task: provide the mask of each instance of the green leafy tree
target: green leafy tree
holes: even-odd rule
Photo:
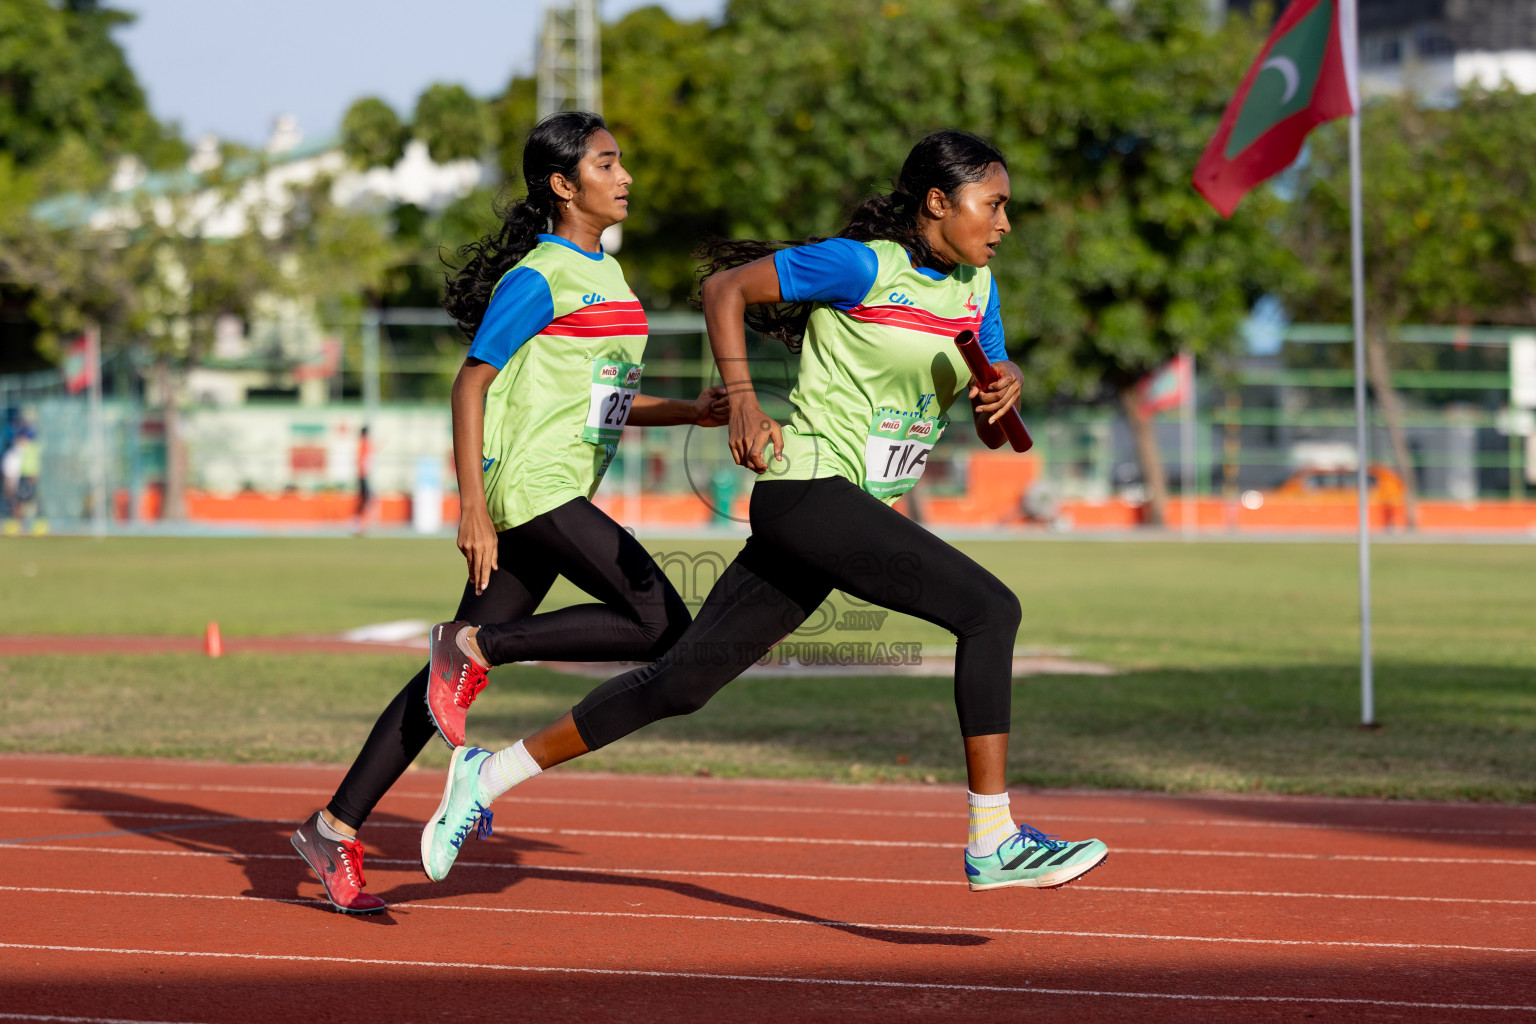
[[[330,181],[323,178],[279,192],[246,189],[247,177],[212,185],[100,199],[96,212],[107,226],[92,230],[80,217],[55,226],[33,220],[6,240],[5,265],[34,293],[33,314],[52,333],[76,332],[90,322],[101,326],[104,344],[135,349],[145,355],[164,416],[167,446],[166,516],[178,519],[184,512],[185,465],[179,414],[186,374],[201,362],[212,341],[215,322],[225,313],[245,317],[266,297],[317,305],[355,302],[358,296],[378,292],[387,269],[400,260],[381,218],[337,207],[329,201]],[[236,233],[210,233],[211,209],[240,211],[245,227]]]
[[[10,241],[32,230],[29,210],[42,197],[62,191],[104,186],[117,159],[132,154],[151,166],[164,166],[185,160],[186,150],[174,132],[159,124],[148,111],[142,91],[111,31],[132,21],[132,15],[83,0],[60,4],[42,0],[0,0],[0,305],[6,312],[0,331],[0,371],[45,367],[58,356],[54,336],[28,314],[37,297],[14,268],[22,255]],[[46,274],[47,268],[33,267],[30,275]]]
[[[1411,529],[1418,525],[1416,487],[1403,424],[1403,402],[1391,382],[1392,370],[1407,358],[1406,348],[1393,343],[1398,328],[1405,323],[1528,325],[1536,321],[1536,169],[1525,156],[1536,146],[1536,96],[1474,88],[1465,91],[1454,109],[1422,109],[1409,97],[1376,101],[1362,112],[1362,227],[1365,249],[1368,377],[1387,426],[1394,460],[1406,485],[1406,518]],[[1299,172],[1302,193],[1286,212],[1286,240],[1302,261],[1304,272],[1288,279],[1282,293],[1295,316],[1308,320],[1349,321],[1351,314],[1347,137],[1343,125],[1333,125],[1313,137],[1310,162]]]
[[[483,157],[492,146],[495,122],[486,104],[473,96],[460,85],[438,83],[430,86],[420,95],[415,109],[413,130],[416,137],[425,143],[433,160],[440,163],[461,159]]]
[[[393,109],[382,99],[375,97],[364,97],[354,102],[344,115],[341,133],[343,150],[358,165],[364,168],[379,167],[392,167],[402,156],[409,132]]]
[[[639,11],[607,32],[604,98],[636,179],[625,263],[647,256],[640,276],[648,286],[685,294],[689,281],[676,261],[703,233],[787,237],[834,233],[848,208],[895,173],[913,142],[936,127],[955,126],[991,136],[1011,159],[1013,236],[994,263],[1014,351],[1029,373],[1033,400],[1113,398],[1123,406],[1136,434],[1153,523],[1162,519],[1167,489],[1153,434],[1133,400],[1135,382],[1183,349],[1204,355],[1229,348],[1252,300],[1279,275],[1287,258],[1266,227],[1277,205],[1266,193],[1254,196],[1231,222],[1222,221],[1191,189],[1188,177],[1262,37],[1242,16],[1213,32],[1204,0],[1143,0],[1132,5],[1066,0],[858,0],[831,6],[812,0],[735,0],[720,27],[668,25],[660,11]],[[630,48],[653,55],[630,63]]]

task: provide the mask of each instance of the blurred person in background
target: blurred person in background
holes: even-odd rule
[[[890,506],[915,485],[957,399],[968,397],[978,430],[983,432],[1019,401],[1021,372],[1007,357],[997,292],[988,265],[1008,229],[1010,186],[1004,156],[989,142],[965,132],[946,129],[915,145],[888,194],[873,196],[855,208],[841,236],[805,244],[720,240],[704,247],[702,299],[711,346],[730,398],[730,444],[735,461],[759,474],[750,498],[751,537],[711,591],[689,629],[657,662],[604,682],[559,720],[504,751],[456,748],[440,804],[422,832],[422,866],[433,880],[445,879],[466,839],[490,833],[491,801],[544,770],[613,742],[661,718],[693,713],[803,623],[836,588],[867,602],[942,625],[956,636],[955,698],[968,778],[969,828],[963,874],[971,890],[1016,886],[1055,889],[1103,863],[1108,849],[1097,839],[1069,842],[1014,821],[1005,783],[1011,719],[1012,656],[1022,612],[1017,597],[995,574]],[[802,351],[790,422],[782,429],[759,406],[747,357],[744,322]],[[974,332],[1001,378],[980,389],[953,341],[960,331]]]
[[[362,535],[368,527],[371,495],[369,481],[373,459],[373,448],[369,435],[369,427],[365,424],[360,430],[357,452],[357,476],[358,482],[357,503],[354,515],[354,535]]]
[[[630,176],[623,168],[617,143],[598,114],[565,111],[541,120],[526,140],[521,161],[528,195],[501,211],[501,228],[458,251],[462,264],[449,276],[444,305],[472,342],[452,391],[454,457],[461,501],[458,546],[467,561],[468,577],[454,620],[432,627],[430,659],[384,710],[328,806],[310,817],[293,835],[293,846],[320,877],[332,905],[345,912],[370,914],[386,906],[365,888],[357,829],[437,731],[453,748],[462,744],[467,709],[486,683],[488,667],[518,661],[651,661],[670,647],[692,620],[682,599],[636,538],[589,501],[614,457],[624,426],[724,425],[729,412],[723,388],[705,388],[694,400],[657,398],[639,392],[648,323],[616,260],[601,250],[601,232],[627,218]],[[557,577],[563,576],[598,602],[534,614]]]
[[[41,515],[38,497],[38,486],[41,467],[41,449],[35,438],[35,432],[29,424],[23,424],[16,433],[10,446],[0,458],[0,477],[2,477],[7,507],[7,516],[4,529],[7,536],[26,531],[41,536],[47,532],[47,522]]]

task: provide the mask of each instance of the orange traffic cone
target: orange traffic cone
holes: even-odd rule
[[[223,655],[223,647],[220,629],[216,621],[209,621],[205,630],[204,643],[204,652],[207,656],[216,658]]]

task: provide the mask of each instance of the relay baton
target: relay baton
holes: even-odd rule
[[[956,335],[954,341],[961,354],[983,391],[1000,378],[1000,373],[988,360],[973,331],[965,330]],[[1033,446],[1033,440],[1017,409],[1015,405],[1007,409],[993,427],[1000,427],[1015,452],[1026,452]]]

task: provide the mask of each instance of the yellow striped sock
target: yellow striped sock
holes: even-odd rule
[[[1006,792],[1001,794],[984,794],[968,793],[969,821],[967,852],[974,857],[983,857],[993,855],[1004,840],[1017,831],[1009,805],[1009,797]]]

